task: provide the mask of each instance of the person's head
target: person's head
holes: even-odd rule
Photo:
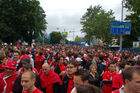
[[[30,64],[30,59],[28,58],[24,58],[22,61],[23,68],[26,64]]]
[[[100,89],[93,85],[80,85],[80,86],[76,88],[76,92],[74,93],[101,93]]]
[[[32,65],[30,64],[26,64],[23,68],[24,73],[25,72],[30,71],[32,71]]]
[[[84,69],[80,69],[79,71],[78,69],[76,73],[75,71],[74,81],[73,79],[74,83],[74,86],[77,87],[80,85],[84,84],[88,84],[89,77],[89,73],[85,70]]]
[[[125,87],[131,91],[133,91],[130,93],[140,93],[140,69],[138,69],[135,67],[128,67],[130,68],[126,68],[122,73],[123,80]]]
[[[123,62],[119,64],[120,68],[122,71],[127,68],[132,66],[131,65],[131,64],[127,62]]]
[[[62,56],[61,55],[58,59],[58,64],[62,65],[64,61],[64,57]]]
[[[115,70],[115,62],[114,64],[113,62],[109,64],[108,67],[111,72],[114,72]]]
[[[10,76],[15,69],[16,71],[16,67],[14,67],[14,65],[11,61],[7,61],[5,65],[2,66],[5,68],[5,74],[6,76]]]
[[[104,57],[104,56],[100,54],[99,57],[100,61],[103,61]]]
[[[48,63],[47,59],[44,59],[41,64],[41,67],[44,63]]]
[[[140,66],[140,60],[137,60],[136,63],[136,65]]]
[[[47,74],[45,75],[49,74],[50,69],[50,65],[48,63],[44,63],[42,66],[43,73]]]
[[[7,59],[5,53],[4,52],[0,52],[0,64],[4,65],[5,64]]]
[[[25,49],[21,49],[21,55],[23,55],[27,52],[26,51]]]
[[[7,50],[6,52],[5,50],[6,57],[11,57],[12,53],[11,54],[11,50]]]
[[[19,60],[17,59],[21,56],[20,55],[19,51],[14,51],[13,55],[14,59],[15,60]]]
[[[67,69],[68,74],[72,75],[73,74],[77,71],[77,65],[76,61],[70,60],[72,61],[68,62],[66,67]]]
[[[89,67],[90,72],[92,73],[96,73],[97,71],[97,66],[95,64],[91,64]]]
[[[34,84],[36,80],[36,78],[35,74],[31,71],[26,71],[28,72],[24,72],[21,77],[21,84],[23,88],[23,90],[30,91],[35,87]]]
[[[43,54],[43,52],[41,51],[39,51],[39,55],[42,56]]]

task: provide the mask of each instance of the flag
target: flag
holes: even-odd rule
[[[17,41],[17,47],[19,50],[20,46],[19,41]]]

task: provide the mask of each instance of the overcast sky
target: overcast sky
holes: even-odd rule
[[[85,13],[91,4],[93,6],[101,4],[99,5],[103,6],[101,7],[107,11],[111,9],[112,9],[117,20],[120,20],[121,18],[121,1],[123,0],[39,0],[41,5],[45,12],[47,16],[46,19],[48,23],[47,26],[47,33],[50,33],[52,31],[64,31],[64,30],[68,32],[68,37],[66,37],[70,40],[73,40],[76,35],[80,36],[84,36],[85,35],[81,33],[80,30],[82,27],[80,23],[80,19]],[[74,33],[74,34],[69,32],[69,31],[73,31]],[[124,9],[124,15],[126,14]]]

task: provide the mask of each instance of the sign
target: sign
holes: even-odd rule
[[[139,42],[140,40],[140,35],[138,38]]]
[[[139,42],[133,42],[133,47],[135,48],[139,47]]]
[[[62,32],[62,36],[65,37],[67,37],[68,32]]]
[[[112,21],[111,24],[111,34],[115,34],[124,35],[130,35],[131,33],[131,23],[129,22],[122,22],[116,21]]]

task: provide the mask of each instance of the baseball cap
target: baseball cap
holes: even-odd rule
[[[22,61],[22,63],[30,63],[30,59],[28,58],[24,58]]]

